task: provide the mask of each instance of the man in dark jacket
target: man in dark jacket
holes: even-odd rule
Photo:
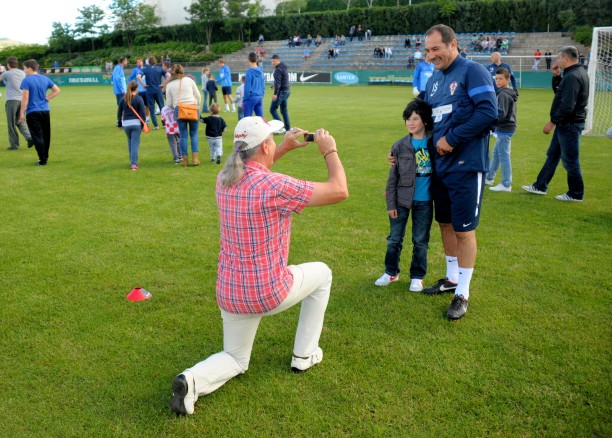
[[[550,120],[544,127],[543,132],[548,135],[554,128],[554,133],[549,146],[545,163],[533,185],[521,187],[526,191],[536,194],[545,195],[560,160],[567,171],[568,192],[554,197],[558,200],[582,202],[584,195],[584,186],[580,168],[579,155],[580,139],[586,117],[586,109],[589,93],[589,82],[586,70],[578,63],[578,50],[572,46],[566,46],[559,50],[556,63],[552,67],[553,76],[552,83],[555,94],[550,113]],[[563,77],[560,76],[560,70],[563,70]]]
[[[277,110],[280,108],[284,122],[284,128],[276,132],[276,134],[283,134],[291,128],[287,106],[287,102],[290,95],[290,89],[288,72],[286,64],[280,61],[280,56],[276,54],[272,56],[271,63],[275,68],[273,75],[274,79],[274,91],[270,108],[270,113],[275,120],[281,120]]]

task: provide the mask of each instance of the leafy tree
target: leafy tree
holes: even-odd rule
[[[98,34],[107,29],[107,26],[99,24],[105,19],[105,11],[95,4],[94,5],[86,6],[81,9],[78,9],[81,15],[77,17],[76,23],[75,34],[78,35],[91,38],[92,50],[95,50],[94,45],[95,38]]]
[[[571,9],[565,9],[567,10],[563,10],[558,13],[558,18],[562,28],[566,30],[571,30],[573,27],[575,22],[575,18],[576,18],[573,10]]]
[[[157,26],[161,20],[155,13],[155,6],[147,5],[137,0],[114,0],[109,7],[114,17],[115,30],[123,32],[124,41],[130,49],[138,30],[142,29],[146,29]]]
[[[438,6],[439,4],[438,11],[440,16],[444,18],[449,26],[452,26],[451,17],[458,11],[458,6],[456,0],[438,0]]]
[[[225,0],[196,0],[189,7],[185,7],[185,11],[189,13],[191,22],[198,28],[203,28],[205,36],[206,49],[210,51],[211,40],[215,22],[221,22],[223,18],[223,12],[225,4]]]
[[[349,10],[351,6],[352,0],[342,0],[346,5],[347,6],[347,10]]]
[[[73,35],[74,33],[69,24],[63,24],[60,22],[53,22],[51,35],[49,39],[49,45],[51,50],[57,52],[66,52],[71,53],[71,48],[74,42],[74,38]]]
[[[280,1],[275,10],[275,14],[283,16],[289,14],[299,14],[306,10],[308,2],[307,0],[289,0],[285,1]]]

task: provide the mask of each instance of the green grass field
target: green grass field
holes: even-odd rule
[[[174,374],[222,348],[222,326],[214,294],[219,235],[213,187],[220,167],[207,161],[207,144],[201,127],[202,167],[186,169],[173,165],[163,130],[143,135],[139,171],[130,171],[125,135],[114,128],[115,100],[109,87],[65,87],[52,104],[52,143],[49,165],[38,169],[34,150],[6,151],[6,120],[0,116],[0,435],[8,437],[61,436],[237,436],[612,436],[611,324],[610,233],[612,224],[610,167],[612,141],[601,138],[583,138],[581,159],[586,188],[585,203],[558,203],[553,196],[566,191],[566,173],[560,166],[546,198],[527,194],[519,186],[532,183],[543,162],[550,138],[541,133],[553,96],[549,90],[522,90],[519,102],[519,130],[513,140],[513,193],[486,192],[478,235],[479,251],[467,317],[453,324],[443,317],[451,296],[428,297],[406,291],[410,245],[405,246],[402,281],[381,289],[372,284],[382,273],[388,226],[384,197],[388,152],[393,142],[406,133],[401,115],[411,90],[403,87],[293,87],[290,102],[292,124],[306,129],[327,128],[336,139],[349,181],[350,199],[339,205],[305,211],[294,219],[290,263],[320,260],[329,264],[335,276],[321,343],[326,359],[306,375],[292,375],[289,366],[298,308],[261,322],[248,372],[197,402],[195,415],[179,419],[168,410]],[[315,145],[287,154],[273,169],[302,178],[322,181],[327,169]],[[433,225],[427,285],[446,273],[437,225]],[[126,301],[125,296],[136,285],[152,291],[153,299],[138,303]],[[229,125],[223,144],[229,154],[236,114],[223,114]]]

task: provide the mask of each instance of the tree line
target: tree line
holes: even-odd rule
[[[260,0],[197,0],[185,9],[186,24],[171,26],[159,26],[160,18],[156,15],[155,6],[145,4],[140,0],[112,0],[109,15],[96,4],[82,8],[74,26],[58,22],[54,23],[48,46],[28,46],[38,59],[47,57],[74,58],[72,51],[84,57],[84,52],[118,49],[130,51],[137,46],[139,52],[146,51],[146,45],[186,43],[195,44],[197,49],[190,45],[189,58],[193,60],[206,59],[218,53],[211,49],[213,42],[236,41],[242,43],[255,41],[261,32],[268,40],[282,40],[296,34],[320,34],[325,37],[346,34],[351,26],[358,24],[373,31],[374,35],[417,34],[423,33],[433,24],[442,22],[450,25],[458,32],[485,32],[514,31],[518,32],[578,30],[585,43],[589,43],[590,27],[612,23],[611,0],[483,0],[473,1],[439,0],[288,0],[278,3],[273,15],[269,15]],[[202,52],[197,57],[191,52]],[[107,24],[109,19],[113,28]]]

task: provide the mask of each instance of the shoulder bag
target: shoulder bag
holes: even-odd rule
[[[198,121],[198,109],[199,109],[197,104],[192,104],[180,103],[180,93],[182,82],[182,77],[179,84],[177,107],[178,107],[178,119],[185,121]]]

